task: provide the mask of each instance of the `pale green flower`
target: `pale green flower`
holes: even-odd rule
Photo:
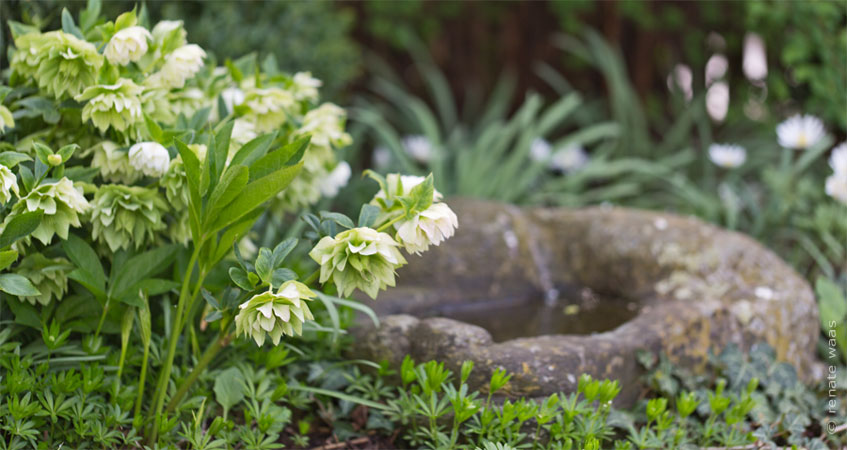
[[[141,96],[142,110],[147,115],[156,122],[171,126],[175,125],[177,117],[171,106],[169,96],[169,90],[161,88],[153,88],[148,85],[149,83],[145,80],[144,84],[145,88]]]
[[[148,51],[148,40],[154,39],[148,30],[140,26],[133,26],[120,30],[112,36],[104,51],[104,55],[109,62],[115,65],[125,66],[131,62],[135,62],[141,59]]]
[[[312,77],[311,72],[299,72],[294,75],[291,88],[297,101],[316,101],[318,98],[318,88],[323,84],[319,79]]]
[[[118,185],[101,185],[94,197],[91,218],[93,227],[92,238],[107,245],[112,252],[119,249],[140,248],[154,240],[156,232],[165,228],[165,224],[162,218],[163,213],[167,211],[167,204],[156,189]]]
[[[458,226],[458,220],[456,215],[446,203],[433,203],[430,207],[416,215],[411,219],[398,222],[393,225],[397,231],[396,237],[399,243],[404,246],[407,252],[418,254],[427,250],[430,245],[438,246],[442,241],[451,237]]]
[[[104,59],[93,44],[61,31],[54,31],[46,33],[29,33],[18,37],[15,41],[16,51],[11,61],[12,68],[21,75],[33,77],[40,88],[55,97],[61,99],[78,95],[87,87],[95,84]]]
[[[260,133],[269,132],[278,128],[288,120],[288,114],[296,107],[296,100],[291,92],[277,87],[270,87],[266,88],[251,88],[246,91],[244,103],[249,108],[250,113],[245,117],[255,125],[255,130]]]
[[[0,105],[0,135],[4,134],[6,128],[14,128],[15,124],[13,116],[11,112],[6,106]]]
[[[99,169],[101,177],[106,181],[127,184],[132,184],[141,177],[141,173],[130,164],[128,152],[124,150],[120,150],[118,144],[110,141],[102,141],[92,148],[93,155],[91,165]]]
[[[297,132],[298,135],[311,135],[310,145],[319,146],[332,146],[336,148],[344,147],[352,143],[352,137],[344,131],[344,125],[346,118],[346,113],[343,109],[336,105],[331,103],[324,103],[319,107],[308,112],[303,119],[301,127]]]
[[[276,204],[280,210],[291,212],[313,205],[321,199],[322,187],[332,168],[337,165],[334,153],[329,147],[309,146],[306,151],[303,158],[303,166],[298,176],[294,178],[287,188],[276,195],[279,200]]]
[[[187,88],[168,93],[168,99],[172,113],[176,116],[183,115],[187,118],[191,118],[198,110],[204,107],[208,100],[204,92],[197,88]]]
[[[340,233],[333,237],[327,236],[321,239],[308,255],[320,265],[320,282],[324,283],[331,279],[341,296],[349,296],[357,287],[371,297],[375,298],[379,290],[395,284],[395,270],[407,262],[397,248],[399,244],[388,234],[369,228],[354,228]]]
[[[76,188],[71,180],[65,177],[55,182],[43,184],[30,191],[26,196],[16,203],[4,222],[4,228],[13,217],[24,212],[33,211],[43,211],[41,223],[31,235],[46,245],[50,243],[54,235],[58,234],[61,239],[67,239],[69,226],[78,227],[82,226],[78,216],[87,212],[91,206],[84,196],[81,188]]]
[[[307,303],[317,296],[304,284],[293,280],[289,280],[282,284],[276,293],[271,290],[254,296],[239,306],[240,311],[235,318],[236,328],[236,333],[251,336],[260,347],[265,341],[266,335],[270,336],[274,345],[278,345],[283,335],[294,336],[302,334],[303,323],[314,318]]]
[[[25,300],[33,305],[40,304],[46,306],[54,299],[61,301],[68,288],[68,273],[74,270],[74,266],[67,260],[61,257],[49,259],[40,253],[35,253],[25,257],[15,269],[16,273],[25,277],[31,282],[41,294],[37,296],[20,296],[20,300]]]
[[[19,196],[19,190],[15,174],[9,168],[4,165],[0,164],[0,203],[4,204],[10,202],[12,191],[17,196]]]
[[[166,40],[173,40],[169,43],[174,46],[170,48],[178,48],[183,46],[188,42],[186,41],[187,33],[183,26],[183,21],[179,20],[164,20],[157,23],[152,30],[152,36],[158,47],[160,47],[164,44]]]
[[[185,168],[182,160],[179,156],[171,161],[167,171],[159,180],[159,185],[165,189],[165,195],[173,210],[181,210],[187,208],[189,201],[189,193]]]
[[[122,78],[112,85],[101,85],[88,87],[79,95],[74,98],[78,101],[87,101],[82,111],[82,118],[85,122],[90,119],[101,132],[105,132],[110,127],[122,132],[137,122],[143,120],[140,95],[144,89],[136,84],[131,80]]]
[[[203,61],[206,56],[205,52],[202,48],[195,44],[187,44],[178,48],[166,56],[165,62],[161,69],[149,77],[148,81],[150,86],[164,88],[180,88],[184,87],[186,80],[190,79],[203,68]]]

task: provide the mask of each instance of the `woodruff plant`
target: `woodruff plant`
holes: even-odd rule
[[[259,65],[254,55],[213,68],[201,47],[188,43],[181,21],[163,21],[150,28],[133,10],[109,22],[99,16],[100,2],[91,0],[76,20],[63,10],[61,30],[46,32],[18,23],[10,22],[15,45],[0,93],[0,198],[3,216],[0,244],[0,290],[18,325],[41,331],[24,336],[41,337],[51,350],[80,332],[86,352],[105,353],[102,333],[119,333],[118,382],[137,386],[133,425],[153,442],[176,425],[170,416],[220,350],[238,336],[249,336],[259,345],[295,336],[314,325],[310,302],[335,298],[320,293],[321,286],[347,297],[357,288],[372,296],[395,283],[395,271],[407,262],[400,250],[418,254],[452,236],[458,224],[456,216],[433,188],[433,178],[370,174],[381,187],[370,203],[363,205],[357,223],[338,213],[302,214],[317,242],[308,254],[320,267],[313,274],[302,277],[286,266],[286,259],[299,242],[289,238],[273,248],[261,248],[249,262],[237,250],[254,223],[270,210],[298,212],[347,183],[338,175],[336,151],[349,144],[343,108],[317,101],[320,82],[306,73],[280,74],[271,60]],[[172,375],[181,341],[198,346],[198,332],[218,332],[196,363]],[[144,353],[137,380],[121,380],[133,328],[141,340]],[[160,332],[166,344],[157,358],[156,385],[148,386],[147,373],[151,366],[151,340]],[[229,274],[228,283],[206,283],[211,273]]]

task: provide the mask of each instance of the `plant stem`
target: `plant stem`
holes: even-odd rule
[[[141,403],[143,395],[145,385],[149,354],[149,340],[144,347],[143,359],[142,363],[138,386],[138,391],[135,404],[134,414],[135,420],[139,420],[141,409]]]
[[[399,215],[393,219],[377,228],[377,231],[380,232],[384,231],[397,222],[401,220],[406,216],[402,215]]]
[[[177,342],[182,330],[182,317],[186,306],[187,298],[189,294],[191,280],[200,250],[203,246],[202,242],[196,244],[189,261],[183,281],[178,302],[176,315],[170,335],[169,342],[168,353],[165,362],[160,371],[157,383],[154,406],[151,412],[154,425],[151,434],[151,445],[156,442],[162,409],[164,405],[164,401],[176,351]],[[198,284],[202,284],[202,280],[198,280]]]
[[[106,315],[108,311],[111,298],[107,297],[106,301],[103,308],[103,312],[102,313],[95,332],[95,339],[98,337],[105,319]]]
[[[308,286],[315,282],[317,280],[320,273],[320,268],[318,268],[306,278],[303,282],[306,286]]]
[[[171,399],[165,409],[165,413],[170,412],[176,407],[179,402],[199,376],[223,347],[229,343],[232,337],[226,330],[222,330],[218,338],[207,348],[196,366],[193,368],[188,377],[179,387],[177,391]]]

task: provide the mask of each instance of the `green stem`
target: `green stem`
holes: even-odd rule
[[[147,370],[149,355],[149,340],[144,347],[143,359],[142,363],[138,386],[138,391],[135,404],[134,414],[135,420],[139,420],[141,409],[141,403],[143,395],[146,378],[146,374]]]
[[[226,330],[221,330],[219,337],[207,348],[196,366],[192,370],[187,378],[179,387],[177,391],[170,400],[165,409],[166,413],[171,412],[177,405],[200,375],[222,348],[228,344],[232,337]]]
[[[182,330],[182,317],[186,306],[187,298],[189,294],[191,280],[200,250],[203,246],[201,242],[196,245],[192,253],[183,281],[178,302],[177,310],[172,330],[170,334],[168,352],[167,356],[158,377],[154,407],[151,412],[154,425],[152,430],[150,443],[153,444],[156,442],[160,420],[160,416],[164,405],[164,401],[176,351],[177,342]],[[202,280],[198,280],[198,284],[202,284]]]
[[[107,298],[103,308],[103,311],[99,320],[98,325],[95,332],[95,341],[99,335],[107,313],[108,311],[109,306],[111,298],[109,298],[111,297]]]
[[[307,286],[311,285],[313,283],[317,280],[320,273],[320,269],[321,268],[317,269],[304,280],[303,283]]]
[[[380,227],[376,230],[380,232],[384,231],[397,222],[401,220],[405,217],[404,215],[400,215],[380,226]]]

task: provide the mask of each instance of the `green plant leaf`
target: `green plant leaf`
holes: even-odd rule
[[[361,209],[358,220],[358,227],[372,227],[376,219],[379,215],[381,211],[381,208],[375,205],[368,204],[364,204]]]
[[[25,213],[17,215],[10,220],[0,235],[0,249],[6,248],[18,240],[30,234],[37,228],[41,221],[43,213],[39,210]]]
[[[135,256],[127,260],[117,271],[109,287],[109,291],[110,295],[116,298],[120,298],[128,294],[128,291],[141,281],[168,268],[172,261],[178,248],[176,245],[166,245],[148,251]]]
[[[308,147],[310,138],[301,138],[291,143],[260,158],[250,165],[250,182],[265,177],[281,168],[294,165],[300,162],[304,153]]]
[[[288,387],[291,390],[298,390],[331,397],[366,406],[380,410],[389,410],[390,408],[386,405],[337,391],[300,385],[293,385]]]
[[[220,372],[216,377],[213,389],[215,393],[215,399],[223,408],[225,417],[230,409],[239,403],[244,399],[244,395],[242,383],[242,375],[240,370],[236,367],[231,367]]]
[[[105,293],[105,289],[106,275],[99,258],[93,248],[82,239],[73,234],[69,234],[67,239],[62,242],[62,247],[69,258],[77,268],[68,276],[82,284],[98,298],[102,298]]]
[[[251,182],[244,187],[239,197],[239,201],[232,203],[224,208],[208,231],[215,232],[237,221],[285,189],[298,174],[303,165],[302,161],[293,166],[286,166],[264,177]]]
[[[14,250],[7,250],[5,251],[0,251],[0,271],[4,270],[17,260],[18,252]]]
[[[80,39],[85,39],[81,31],[76,25],[72,17],[67,8],[63,8],[61,15],[62,28],[64,32],[72,35]]]
[[[9,168],[12,168],[21,162],[33,160],[30,156],[26,154],[13,151],[6,151],[1,153],[0,154],[0,164],[1,164]]]
[[[847,301],[840,287],[836,284],[828,279],[823,277],[819,277],[816,282],[815,288],[819,299],[820,317],[821,323],[824,331],[829,331],[831,322],[839,323],[843,322],[847,313]]]
[[[4,274],[0,274],[0,290],[9,294],[17,296],[36,296],[41,294],[30,281],[30,280],[25,277],[18,274],[10,273],[6,273]]]
[[[239,267],[231,267],[228,272],[233,282],[240,288],[246,291],[249,291],[253,289],[253,283],[250,282],[247,272],[243,269]]]
[[[236,153],[230,162],[231,167],[233,165],[241,164],[249,166],[258,159],[266,155],[268,150],[273,142],[276,138],[278,132],[274,131],[273,133],[265,134],[257,137],[243,145]]]
[[[249,171],[247,167],[243,165],[237,165],[235,166],[230,166],[224,174],[220,181],[215,187],[210,196],[208,201],[209,209],[206,214],[207,222],[216,219],[216,213],[222,209],[235,199],[246,185],[249,178]]]

